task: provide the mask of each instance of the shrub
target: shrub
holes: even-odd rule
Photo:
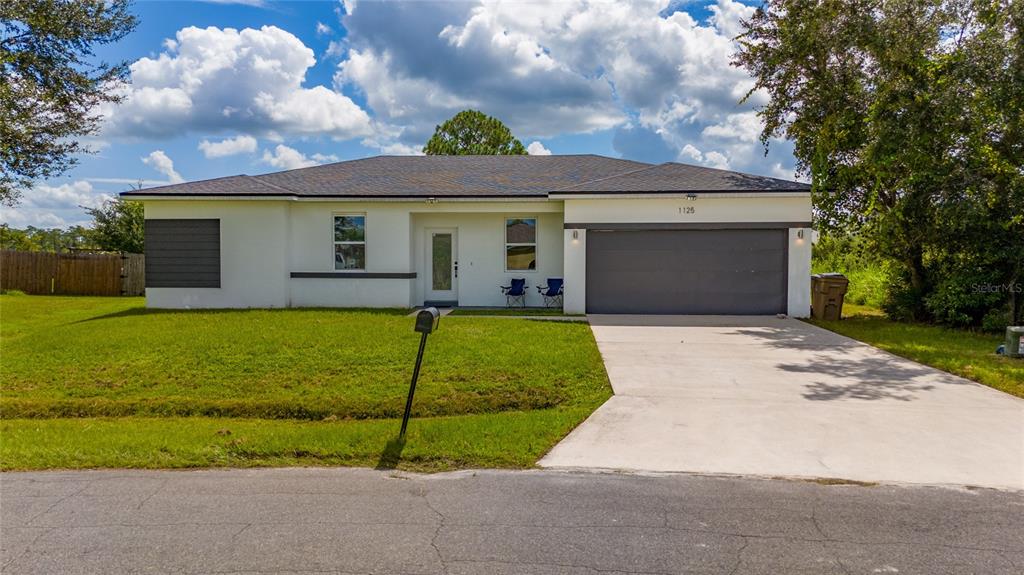
[[[888,288],[894,278],[890,265],[872,256],[865,247],[863,242],[854,236],[844,235],[828,236],[823,234],[813,247],[812,266],[812,273],[840,272],[844,274],[850,282],[845,300],[853,304],[881,307],[886,299]]]

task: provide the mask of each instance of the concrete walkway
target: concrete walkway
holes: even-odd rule
[[[863,481],[967,485],[1024,490],[1024,400],[904,359],[794,319],[768,317],[589,316],[616,395],[541,460],[544,467],[699,472],[769,476],[842,478]]]
[[[704,573],[814,575],[888,573],[1019,575],[1024,567],[1024,497],[1016,493],[913,487],[826,486],[800,482],[684,476],[649,477],[615,474],[483,471],[422,476],[357,469],[266,469],[252,470],[11,473],[0,475],[0,572],[5,574],[334,573],[356,574],[563,575]]]

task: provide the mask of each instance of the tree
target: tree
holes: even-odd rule
[[[811,176],[816,223],[827,232],[859,235],[876,258],[897,264],[897,281],[890,286],[887,309],[895,316],[974,325],[1002,308],[1009,322],[1020,317],[1020,304],[1008,289],[997,297],[977,285],[1013,285],[1024,276],[1024,171],[1024,96],[1024,3],[1007,0],[775,0],[759,8],[746,23],[733,64],[747,68],[756,81],[749,95],[763,91],[770,99],[758,112],[765,125],[760,138],[766,147],[773,138],[784,137],[794,141],[798,172]]]
[[[39,251],[38,246],[33,242],[31,237],[25,231],[17,229],[11,228],[6,224],[0,224],[0,249],[22,251]]]
[[[501,121],[475,110],[464,110],[437,127],[434,134],[422,149],[426,155],[527,155],[526,149],[522,144]]]
[[[138,202],[117,199],[103,203],[100,207],[86,209],[87,213],[94,218],[94,225],[88,233],[90,240],[98,246],[100,250],[133,253],[144,253],[144,212],[143,205]]]
[[[11,228],[6,224],[1,224],[0,229],[0,248],[22,251],[35,251],[60,252],[78,249],[95,249],[96,246],[89,237],[90,230],[80,226],[72,226],[65,230],[58,228],[38,228],[30,226],[23,230]]]
[[[127,78],[127,63],[90,62],[95,46],[117,41],[134,29],[138,21],[128,12],[129,0],[4,0],[0,5],[0,138],[0,201],[5,205],[15,205],[22,189],[30,188],[35,181],[60,175],[77,163],[76,154],[89,151],[78,138],[96,133],[99,127],[97,107],[100,103],[119,101],[116,85]]]

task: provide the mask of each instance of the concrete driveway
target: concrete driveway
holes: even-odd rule
[[[1024,400],[888,353],[797,320],[768,317],[644,316],[590,316],[590,322],[616,394],[539,462],[543,467],[590,468],[822,478],[1024,489]]]

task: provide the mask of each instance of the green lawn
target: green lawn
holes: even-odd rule
[[[398,426],[419,337],[406,310],[326,310],[146,311],[140,298],[0,296],[0,413],[4,419],[0,466],[6,469],[25,468],[119,466],[266,465],[310,463],[365,465],[380,454]],[[585,324],[446,316],[429,339],[414,408],[415,420],[400,465],[421,469],[529,465],[611,394],[593,336]],[[210,432],[230,428],[230,436]]]
[[[903,323],[889,320],[878,310],[869,307],[846,304],[844,308],[844,320],[830,322],[810,319],[813,324],[864,342],[892,353],[972,380],[1019,397],[1024,397],[1024,360],[1010,359],[993,353],[1003,339],[999,335],[952,329],[925,324]]]

